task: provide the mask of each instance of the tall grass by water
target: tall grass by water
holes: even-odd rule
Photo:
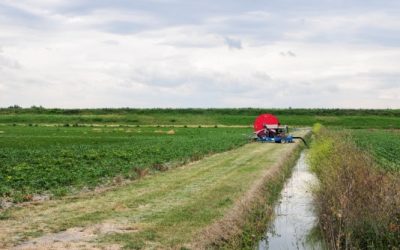
[[[314,129],[315,139],[310,151],[309,160],[312,169],[316,174],[320,182],[319,186],[314,191],[315,198],[320,228],[323,236],[332,249],[397,249],[400,244],[400,176],[398,172],[389,172],[378,166],[371,155],[358,147],[353,143],[351,135],[341,131],[332,131],[318,125]]]

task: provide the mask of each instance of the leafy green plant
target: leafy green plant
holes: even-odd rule
[[[361,148],[366,149],[371,152],[380,167],[390,171],[400,171],[400,133],[395,130],[376,130],[364,129],[362,130],[353,130],[351,133],[357,145]]]
[[[93,127],[35,127],[18,126],[14,127],[10,125],[2,128],[6,133],[0,142],[0,196],[7,196],[14,197],[16,201],[23,201],[27,195],[49,191],[56,196],[66,195],[71,189],[78,189],[84,187],[93,187],[102,183],[109,182],[116,176],[123,176],[130,179],[140,176],[141,171],[131,169],[140,169],[144,171],[164,171],[174,166],[199,159],[208,154],[228,150],[246,143],[245,134],[249,129],[225,128],[216,130],[212,128],[196,129],[174,128],[174,133],[169,133],[171,128]]]

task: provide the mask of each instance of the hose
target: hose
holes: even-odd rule
[[[296,139],[301,139],[307,148],[308,148],[308,144],[306,143],[305,139],[301,137],[296,137],[294,136],[291,138]]]

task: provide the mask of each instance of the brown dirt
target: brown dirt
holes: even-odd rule
[[[107,222],[84,228],[80,227],[70,228],[65,231],[57,233],[44,235],[44,236],[30,240],[11,249],[19,250],[38,249],[44,249],[48,250],[53,249],[105,249],[116,250],[122,248],[116,244],[109,245],[105,247],[99,248],[94,244],[90,242],[100,235],[105,235],[111,233],[117,233],[134,232],[138,230],[137,228],[127,226],[123,226],[119,224]],[[119,209],[123,209],[122,207]]]

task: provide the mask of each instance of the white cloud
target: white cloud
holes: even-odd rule
[[[239,106],[276,107],[400,107],[400,66],[400,47],[396,42],[400,33],[400,18],[383,7],[369,9],[367,15],[354,9],[338,14],[321,11],[311,13],[307,10],[292,11],[278,8],[272,4],[265,9],[251,10],[251,4],[235,5],[216,11],[211,10],[205,5],[191,7],[179,1],[158,1],[144,8],[128,5],[97,5],[92,2],[82,1],[82,6],[73,1],[3,1],[5,14],[0,25],[0,106],[18,104],[23,106],[40,105],[51,107],[114,107],[123,106],[146,107],[235,107]],[[168,13],[172,10],[176,13],[191,10],[193,18],[189,16],[182,17]],[[380,38],[375,34],[385,34],[386,30],[397,31],[390,36],[386,35]],[[162,9],[159,5],[176,7],[181,5],[182,9]],[[314,2],[316,9],[325,10]],[[28,21],[35,16],[34,25]]]

